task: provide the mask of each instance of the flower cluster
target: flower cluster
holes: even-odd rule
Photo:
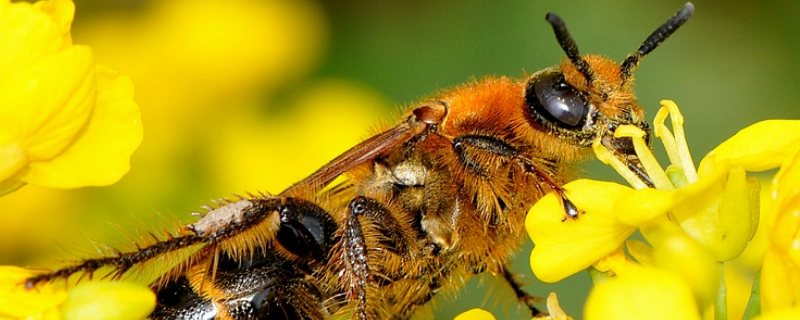
[[[69,0],[58,0],[34,3],[12,3],[0,0],[0,35],[3,39],[0,57],[0,151],[0,195],[11,192],[28,183],[52,187],[70,188],[93,185],[109,185],[120,179],[129,169],[129,158],[142,140],[142,128],[139,109],[133,98],[133,89],[130,78],[116,71],[94,63],[92,52],[89,47],[72,44],[70,29],[75,6]]]
[[[70,30],[75,8],[70,0],[56,0],[31,3],[0,1],[0,36],[3,40],[0,54],[0,196],[14,191],[27,184],[63,188],[113,184],[129,171],[129,158],[142,140],[142,127],[138,105],[133,100],[133,87],[130,78],[110,68],[95,64],[91,49],[85,46],[73,45]],[[47,283],[32,289],[24,287],[25,279],[33,275],[30,270],[9,266],[0,266],[0,318],[75,319],[141,319],[151,312],[155,303],[155,295],[145,286],[126,283],[95,282],[78,285],[68,290]]]
[[[644,140],[645,133],[632,126],[621,126],[615,134],[619,137],[632,137],[637,155],[655,188],[650,188],[597,141],[593,147],[599,159],[614,168],[633,188],[610,182],[577,179],[564,186],[567,196],[582,212],[577,219],[566,219],[561,200],[551,193],[540,200],[529,213],[525,226],[535,246],[530,256],[532,272],[544,282],[556,282],[583,270],[588,270],[595,284],[585,304],[585,319],[727,319],[737,315],[729,314],[725,265],[742,254],[759,228],[768,234],[768,246],[762,258],[760,276],[755,279],[747,307],[741,318],[767,320],[800,318],[800,205],[800,120],[770,120],[757,123],[742,130],[707,154],[695,169],[683,128],[684,119],[673,101],[662,101],[662,108],[655,117],[654,132],[664,145],[671,163],[663,170]],[[758,178],[746,176],[748,172],[760,172],[778,168],[769,188],[762,193]],[[495,319],[492,315],[482,310],[470,310],[457,319]],[[553,313],[545,319],[563,319],[567,316],[557,307]],[[646,241],[635,239],[637,230]],[[670,117],[672,132],[664,122]]]
[[[598,158],[614,167],[634,188],[608,182],[578,180],[565,185],[567,196],[585,212],[576,219],[565,219],[559,200],[550,194],[530,209],[526,226],[535,246],[531,256],[531,267],[536,276],[546,282],[555,282],[589,267],[595,284],[585,305],[585,318],[590,319],[631,318],[666,319],[701,319],[712,313],[718,319],[728,318],[724,264],[740,256],[759,226],[759,214],[766,214],[763,227],[770,231],[770,247],[762,264],[760,287],[758,281],[744,318],[750,319],[762,312],[764,319],[772,319],[772,314],[790,313],[799,316],[798,253],[799,200],[800,144],[800,120],[772,120],[760,122],[744,129],[706,155],[695,170],[683,130],[683,118],[673,101],[663,101],[654,123],[655,136],[662,140],[671,163],[666,169],[662,169],[643,140],[644,132],[633,127],[620,128],[615,134],[632,138],[638,155],[655,188],[648,188],[605,149],[596,144],[595,149]],[[760,182],[746,173],[757,172],[780,168],[770,187],[770,198],[760,204]],[[647,242],[630,238],[638,230]],[[673,132],[664,123],[668,116],[671,120]]]

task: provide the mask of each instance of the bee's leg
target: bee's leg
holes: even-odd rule
[[[343,275],[345,283],[349,283],[349,292],[348,296],[357,299],[356,309],[353,316],[354,319],[364,320],[368,319],[367,312],[367,288],[372,280],[370,276],[371,271],[368,259],[368,254],[363,231],[358,215],[364,215],[364,209],[358,198],[351,201],[350,206],[350,213],[343,223],[342,242],[343,248],[342,256],[345,266]]]
[[[114,279],[118,279],[132,267],[140,263],[147,261],[163,254],[178,250],[187,248],[193,245],[204,242],[205,239],[195,234],[187,234],[175,237],[171,237],[165,240],[160,240],[149,246],[141,248],[136,251],[130,252],[123,252],[117,251],[114,256],[91,259],[86,259],[77,264],[58,269],[54,271],[37,275],[27,279],[25,283],[26,288],[32,288],[38,284],[44,282],[52,281],[61,278],[66,278],[76,273],[82,272],[91,278],[92,274],[97,270],[106,266],[112,266],[116,269],[105,276],[110,276]]]
[[[506,281],[514,292],[519,302],[524,304],[531,312],[534,317],[541,314],[541,311],[537,309],[533,304],[537,301],[541,299],[531,295],[526,292],[522,289],[522,284],[518,282],[515,278],[514,274],[509,270],[508,266],[503,266],[503,276]]]
[[[354,318],[360,320],[377,317],[377,313],[368,310],[367,291],[378,284],[374,276],[378,271],[370,263],[370,251],[377,248],[368,248],[365,233],[379,236],[378,244],[382,249],[400,253],[406,245],[403,240],[399,223],[394,218],[386,207],[377,200],[366,197],[355,197],[349,204],[349,213],[345,219],[342,228],[342,248],[341,259],[344,264],[343,281],[350,292],[347,295],[357,300]]]
[[[566,218],[577,219],[582,212],[565,194],[565,189],[555,181],[552,176],[545,171],[537,167],[531,160],[521,156],[518,157],[518,158],[525,171],[536,176],[539,181],[543,183],[553,192],[559,197],[565,214],[565,217],[561,220],[566,222]]]
[[[184,249],[197,244],[204,243],[218,242],[239,234],[259,224],[279,208],[284,199],[270,198],[258,198],[254,199],[242,199],[229,203],[207,212],[201,220],[189,226],[181,228],[178,236],[169,236],[165,239],[161,239],[151,234],[154,242],[145,246],[137,245],[137,250],[129,252],[116,251],[112,256],[82,260],[80,263],[37,275],[26,280],[26,287],[31,288],[40,283],[68,277],[76,273],[82,272],[90,278],[94,272],[103,267],[110,266],[114,267],[113,271],[107,275],[115,279],[119,279],[133,266],[146,262],[161,255]]]
[[[154,258],[201,244],[225,244],[229,240],[238,236],[247,237],[256,237],[257,241],[246,242],[254,248],[240,248],[245,252],[254,250],[263,245],[271,237],[275,236],[279,242],[285,238],[284,234],[295,234],[298,227],[294,220],[313,220],[311,224],[322,228],[309,236],[313,239],[319,238],[327,242],[334,232],[336,224],[324,210],[312,203],[302,199],[286,197],[265,197],[263,198],[242,199],[230,202],[206,213],[202,219],[195,223],[181,229],[176,236],[168,235],[166,239],[160,239],[154,235],[152,244],[144,246],[137,246],[137,250],[129,252],[117,252],[111,256],[84,260],[77,264],[34,276],[26,280],[26,287],[31,288],[39,283],[68,277],[76,273],[82,272],[90,277],[94,272],[103,267],[110,266],[115,268],[108,276],[118,279],[134,266],[144,263]],[[322,252],[312,251],[308,255],[325,256]],[[289,224],[283,224],[280,220],[288,220]],[[292,251],[293,247],[287,247],[287,250]]]

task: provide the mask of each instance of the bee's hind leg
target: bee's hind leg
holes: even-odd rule
[[[508,266],[504,266],[503,271],[503,278],[509,285],[515,294],[519,302],[525,305],[531,312],[532,316],[536,317],[535,316],[543,314],[537,307],[533,304],[541,300],[541,298],[531,295],[526,292],[522,289],[523,284],[519,283],[516,279],[514,274],[509,270]]]

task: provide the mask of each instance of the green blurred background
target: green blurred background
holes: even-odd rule
[[[250,191],[279,192],[378,129],[377,123],[393,123],[398,108],[440,90],[486,75],[518,76],[557,64],[564,56],[543,16],[550,11],[562,16],[583,53],[599,53],[620,61],[684,4],[680,1],[353,1],[224,1],[218,0],[132,1],[77,0],[73,42],[92,46],[97,61],[132,75],[143,116],[145,140],[132,159],[132,171],[115,186],[74,190],[49,190],[30,186],[0,199],[0,264],[46,265],[55,259],[73,259],[93,253],[92,241],[117,247],[136,237],[136,230],[159,230],[162,224],[191,221],[190,212],[212,199]],[[696,14],[683,28],[645,59],[636,74],[639,102],[652,117],[662,99],[675,99],[686,117],[686,130],[696,160],[747,124],[770,118],[800,118],[800,65],[796,59],[800,54],[800,2],[793,0],[757,1],[717,1],[695,1]],[[457,298],[437,298],[436,318],[446,319],[475,306],[491,307],[498,318],[526,319],[526,313],[515,306],[512,293],[497,280],[483,277],[460,292]],[[588,287],[588,276],[581,273],[555,286],[536,283],[528,268],[528,246],[514,265],[532,292],[543,297],[555,290],[568,313],[579,319]],[[590,163],[582,169],[592,178],[615,179],[608,169]]]

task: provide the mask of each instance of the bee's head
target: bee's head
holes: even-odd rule
[[[629,55],[620,65],[609,59],[594,55],[581,56],[562,19],[557,15],[550,13],[545,17],[553,28],[557,39],[568,58],[559,66],[539,71],[531,76],[525,86],[525,97],[526,105],[533,119],[555,134],[575,145],[583,147],[589,146],[598,139],[615,154],[629,155],[634,153],[631,138],[614,138],[614,131],[621,125],[634,125],[646,132],[645,141],[650,142],[650,125],[645,121],[643,111],[636,103],[632,88],[634,72],[642,58],[648,54],[679,28],[693,14],[694,6],[688,2],[682,9],[650,35],[633,55]]]

